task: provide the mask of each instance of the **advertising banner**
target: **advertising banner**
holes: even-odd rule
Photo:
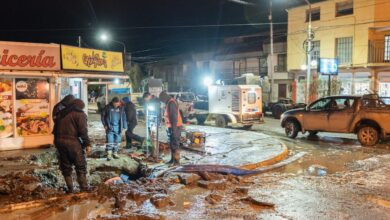
[[[39,44],[31,43],[9,42],[0,41],[0,69],[7,70],[60,70],[60,46],[56,44]]]
[[[3,138],[12,137],[13,135],[13,95],[12,97],[13,91],[13,80],[11,79],[4,78],[0,78],[0,139]]]
[[[62,68],[65,70],[75,70],[98,71],[120,72],[124,72],[123,54],[119,52],[115,52],[99,50],[83,48],[61,45]]]
[[[46,135],[50,134],[50,119],[49,90],[49,83],[47,79],[25,79],[19,78],[15,79],[16,103],[15,102],[16,114],[16,128],[18,136],[29,136]]]

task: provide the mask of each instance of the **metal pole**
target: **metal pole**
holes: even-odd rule
[[[310,2],[307,0],[305,0],[306,2],[309,6],[309,20],[307,34],[307,41],[308,39],[307,48],[307,74],[306,78],[307,83],[306,92],[306,103],[309,104],[310,104],[310,90],[311,72],[311,55],[312,37],[312,10]]]
[[[328,96],[331,96],[331,82],[332,84],[331,79],[331,75],[328,75]]]
[[[272,0],[269,1],[270,6],[269,11],[270,30],[270,59],[269,64],[271,81],[269,97],[269,102],[272,102],[273,100],[273,94],[274,76],[274,68],[273,64],[274,48],[273,42],[274,44],[273,33],[273,26],[272,7]]]
[[[81,47],[82,47],[81,44],[81,40],[82,42],[81,36],[78,36],[78,46]]]

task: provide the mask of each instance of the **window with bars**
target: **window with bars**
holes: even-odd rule
[[[320,41],[314,41],[312,42],[312,46],[313,50],[312,48],[311,59],[314,60],[318,60],[320,57]]]
[[[383,59],[387,62],[389,62],[390,60],[390,36],[385,36],[385,40],[384,51],[385,54],[384,55],[385,59]]]
[[[353,41],[352,37],[346,37],[342,38],[337,38],[336,41],[336,53],[337,57],[339,60],[339,64],[351,64],[352,62],[352,53]]]

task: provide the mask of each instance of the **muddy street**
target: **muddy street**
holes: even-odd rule
[[[388,183],[390,179],[390,157],[388,144],[381,144],[374,148],[361,147],[353,135],[336,135],[328,133],[320,133],[315,137],[300,136],[295,140],[286,139],[278,120],[267,118],[266,124],[253,127],[250,132],[236,128],[223,130],[211,127],[188,126],[188,128],[207,131],[210,135],[206,142],[208,146],[206,155],[183,151],[183,163],[194,164],[200,161],[230,161],[225,158],[251,157],[243,154],[230,153],[217,146],[234,146],[248,150],[252,146],[264,146],[264,152],[273,153],[267,147],[275,148],[277,143],[281,143],[288,148],[288,155],[275,163],[279,163],[299,153],[306,153],[297,160],[279,168],[261,174],[249,176],[237,176],[206,172],[189,173],[171,172],[163,172],[167,169],[163,163],[157,164],[146,162],[142,154],[122,150],[120,159],[113,162],[107,162],[104,157],[102,129],[97,114],[89,114],[90,133],[94,143],[94,158],[88,158],[89,172],[89,182],[95,187],[94,193],[67,195],[61,190],[64,186],[63,178],[58,170],[54,148],[40,150],[1,152],[0,205],[0,219],[231,219],[390,219],[390,187]],[[269,158],[259,151],[253,157],[261,161]],[[136,129],[136,133],[143,135],[144,128],[142,124]],[[125,183],[118,177],[125,174],[131,179]],[[159,178],[146,178],[152,173],[159,173]],[[259,163],[259,168],[270,166]],[[162,132],[162,141],[166,138]],[[169,158],[167,152],[164,158]]]

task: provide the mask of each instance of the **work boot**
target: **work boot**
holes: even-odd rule
[[[174,162],[174,154],[175,150],[171,150],[171,159],[170,160],[165,163],[167,164],[173,164]]]
[[[119,156],[117,152],[113,152],[113,154],[112,155],[114,159],[119,159]]]
[[[112,159],[112,151],[107,151],[107,161],[113,160]]]
[[[87,179],[86,174],[78,174],[77,176],[77,180],[79,184],[80,188],[80,191],[83,192],[90,192],[91,190],[91,189],[88,183]]]
[[[66,193],[68,193],[69,194],[74,192],[73,181],[73,180],[72,176],[66,176],[64,177],[65,181],[65,184],[66,182],[67,188]]]

